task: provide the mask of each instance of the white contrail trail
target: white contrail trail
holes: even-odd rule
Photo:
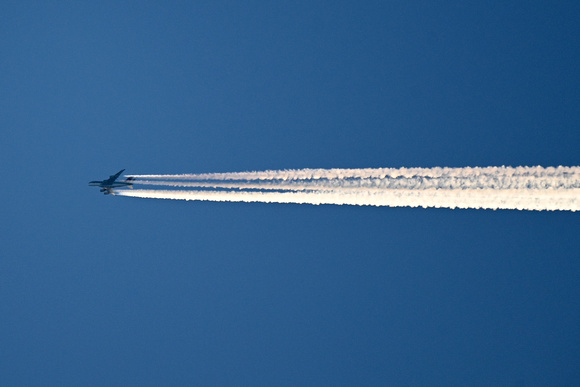
[[[293,203],[428,207],[549,210],[580,210],[580,167],[560,167],[554,168],[532,167],[488,167],[484,168],[422,168],[344,169],[324,170],[320,169],[185,175],[132,175],[138,179],[135,184],[209,188],[218,190],[118,190],[119,195],[136,197],[193,200]]]
[[[131,190],[118,191],[118,195],[145,198],[211,201],[248,202],[316,204],[345,204],[352,205],[428,207],[505,209],[536,210],[566,210],[575,211],[580,210],[577,198],[580,194],[580,189],[564,190],[557,192],[530,190],[525,191],[513,190],[506,190],[500,191],[493,189],[465,190],[445,190],[431,189],[427,190],[388,190],[371,193],[367,193],[359,191],[325,191],[279,192],[233,191]]]
[[[140,179],[167,179],[190,180],[300,180],[308,179],[313,180],[319,179],[376,178],[380,179],[404,177],[408,178],[417,176],[434,178],[444,176],[466,177],[470,178],[481,175],[524,176],[547,177],[571,174],[578,176],[580,172],[578,167],[549,167],[545,168],[540,166],[534,167],[477,167],[455,168],[442,167],[428,168],[378,168],[356,169],[310,169],[288,170],[275,170],[227,173],[186,174],[176,175],[127,175]]]

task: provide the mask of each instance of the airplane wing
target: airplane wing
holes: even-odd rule
[[[126,169],[122,169],[122,170],[115,174],[110,176],[106,181],[108,184],[112,184],[124,171]]]

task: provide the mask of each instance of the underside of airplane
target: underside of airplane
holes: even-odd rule
[[[114,188],[133,188],[133,181],[135,180],[132,176],[122,181],[117,181],[118,177],[126,170],[124,169],[113,175],[111,175],[108,179],[100,181],[93,181],[89,182],[89,186],[96,186],[101,188],[100,191],[106,195],[110,194],[115,195]]]

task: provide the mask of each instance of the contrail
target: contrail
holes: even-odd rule
[[[445,167],[423,168],[378,168],[356,169],[312,169],[256,171],[248,172],[167,175],[127,175],[133,177],[141,179],[168,179],[191,180],[269,180],[273,179],[284,180],[316,179],[377,178],[381,179],[389,177],[409,177],[422,176],[427,177],[458,176],[470,177],[482,175],[526,176],[531,175],[538,177],[572,174],[578,175],[580,172],[578,167],[549,167],[545,168],[540,166],[534,167],[476,167],[454,168]]]
[[[476,168],[435,168],[319,169],[177,175],[131,175],[136,178],[135,184],[154,186],[181,187],[180,189],[164,190],[153,189],[139,190],[119,190],[118,195],[148,198],[250,202],[262,202],[391,206],[507,209],[580,211],[580,167],[492,167]],[[202,189],[191,191],[182,187],[197,187]]]

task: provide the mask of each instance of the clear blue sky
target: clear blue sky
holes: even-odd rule
[[[580,133],[580,4],[576,1],[541,2],[407,1],[291,1],[51,2],[3,1],[0,5],[0,170],[3,186],[0,195],[0,385],[272,385],[580,385],[580,215],[572,213],[393,208],[162,201],[102,196],[87,181],[104,178],[124,167],[133,174],[218,172],[294,168],[337,168],[520,165],[579,165]]]

